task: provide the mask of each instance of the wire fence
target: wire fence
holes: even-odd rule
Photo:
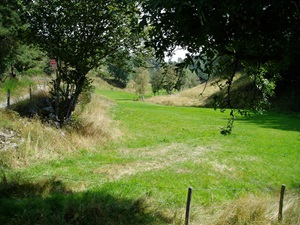
[[[45,81],[44,84],[39,84],[32,86],[31,84],[28,88],[28,94],[23,95],[21,96],[17,96],[17,94],[13,100],[12,96],[13,98],[13,93],[10,88],[9,90],[8,88],[7,93],[6,102],[4,102],[0,103],[0,108],[4,108],[9,109],[10,106],[15,103],[21,100],[27,99],[31,99],[33,94],[36,92],[43,90],[47,90],[49,88],[48,84],[49,83]]]

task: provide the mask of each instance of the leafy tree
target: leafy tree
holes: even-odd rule
[[[206,0],[198,1],[173,1],[149,0],[142,3],[145,13],[144,17],[141,24],[151,23],[152,28],[150,31],[151,40],[147,43],[156,49],[156,52],[159,57],[163,57],[165,52],[174,49],[177,45],[188,50],[192,56],[185,60],[185,64],[193,63],[199,59],[205,62],[204,67],[201,67],[200,61],[197,66],[202,71],[211,74],[215,69],[227,68],[226,77],[230,86],[237,70],[242,66],[249,76],[253,76],[260,84],[265,81],[257,79],[261,70],[266,70],[264,78],[271,82],[276,79],[278,73],[292,65],[299,54],[300,47],[299,42],[300,33],[299,24],[300,26],[299,2],[293,1],[273,1],[267,0],[251,2],[247,1],[237,1],[227,0],[220,2]],[[231,107],[229,101],[227,106]],[[219,57],[223,57],[221,61]]]
[[[236,111],[231,98],[232,83],[237,71],[243,68],[245,74],[252,79],[253,86],[258,90],[252,102],[247,102],[239,109],[263,108],[268,102],[270,97],[274,92],[280,73],[283,79],[292,79],[292,74],[283,73],[299,64],[300,40],[300,1],[277,1],[265,0],[257,1],[235,0],[213,1],[209,0],[193,1],[186,1],[176,0],[172,1],[154,0],[147,0],[141,2],[144,11],[144,15],[140,26],[151,25],[149,32],[150,39],[148,45],[154,47],[158,57],[163,58],[165,53],[173,50],[178,46],[189,51],[191,55],[185,59],[181,66],[197,65],[195,69],[210,76],[218,72],[222,74],[222,78],[227,79],[226,85],[227,93],[223,96],[224,100],[217,105],[222,109],[231,108],[231,115]],[[245,111],[237,110],[242,113]]]
[[[133,68],[134,66],[132,60],[133,62],[133,57],[131,53],[127,51],[123,50],[119,50],[114,54],[108,57],[107,56],[108,69],[109,73],[118,81],[122,83],[123,87],[127,85],[129,78],[131,72],[133,72]]]
[[[24,22],[21,18],[22,15],[19,9],[19,5],[18,1],[14,0],[1,0],[0,3],[0,81],[3,74],[7,66],[11,64],[11,58],[13,57],[18,46],[18,36],[19,32],[23,29]]]
[[[123,64],[119,62],[115,63],[112,63],[108,64],[108,70],[111,75],[118,81],[121,82],[122,86],[125,87],[128,82],[130,74],[131,68],[127,67],[126,63]]]
[[[196,85],[196,82],[197,76],[189,71],[189,70],[176,67],[175,63],[169,62],[169,64],[164,64],[163,66],[153,70],[151,73],[150,77],[150,81],[152,88],[152,90],[154,94],[159,93],[160,90],[164,89],[167,93],[171,94],[173,90],[177,90],[178,91],[186,87],[191,87]]]
[[[142,100],[144,100],[144,96],[147,90],[147,89],[149,82],[149,77],[148,70],[147,70],[144,68],[139,67],[138,69],[137,67],[133,77],[134,85],[136,92],[136,93],[141,95],[142,96]]]
[[[175,65],[171,64],[167,64],[164,66],[163,79],[163,89],[165,89],[167,93],[171,94],[174,89],[178,91],[180,90],[183,84],[183,78],[185,74],[183,70],[182,69],[178,69]]]
[[[130,78],[130,74],[132,74],[133,73],[135,68],[141,67],[146,68],[151,68],[154,66],[152,61],[153,55],[153,50],[146,48],[142,44],[140,45],[134,49],[121,49],[119,50],[114,54],[108,57],[107,58],[106,60],[108,64],[108,69],[110,73],[116,80],[121,82],[123,87],[127,85]],[[145,36],[145,32],[141,32],[139,36],[140,36],[141,43]]]
[[[37,47],[32,45],[28,45],[22,44],[23,45],[19,45],[18,50],[17,48],[16,53],[12,60],[15,67],[19,72],[22,72],[27,70],[36,66],[40,63],[44,56],[44,55]]]
[[[184,77],[182,79],[182,84],[181,89],[185,89],[194,87],[200,84],[200,82],[199,78],[196,73],[192,72],[188,69],[183,69]]]
[[[27,16],[29,23],[29,34],[32,42],[38,44],[40,48],[46,52],[50,58],[56,59],[57,63],[57,76],[53,83],[52,98],[52,103],[55,113],[55,119],[61,126],[70,120],[81,93],[89,88],[91,83],[86,74],[92,69],[104,63],[104,58],[114,53],[121,49],[129,49],[137,45],[139,40],[136,32],[130,32],[137,22],[137,7],[134,1],[129,0],[125,1],[113,0],[91,0],[87,1],[75,0],[55,0],[51,1],[37,0],[28,0],[26,6]]]
[[[159,94],[159,93],[163,88],[163,70],[162,68],[158,68],[153,70],[150,76],[150,81],[152,89],[152,92],[155,94],[153,95]]]

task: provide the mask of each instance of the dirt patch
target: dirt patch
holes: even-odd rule
[[[234,168],[228,166],[224,164],[221,164],[217,162],[211,162],[212,165],[215,170],[220,173],[225,174],[230,174],[228,173],[232,174],[234,172]]]
[[[134,175],[138,173],[153,170],[158,170],[166,168],[178,163],[187,161],[191,160],[195,160],[195,158],[199,157],[209,150],[212,150],[201,146],[192,147],[185,144],[177,144],[179,143],[166,146],[161,146],[150,148],[128,149],[121,149],[119,154],[127,158],[138,158],[133,162],[124,163],[118,164],[113,164],[105,165],[101,167],[94,169],[93,172],[99,174],[104,174],[108,176],[109,180],[116,180],[121,178],[124,176],[129,176]]]

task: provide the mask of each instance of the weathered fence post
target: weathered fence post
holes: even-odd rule
[[[188,193],[186,207],[185,223],[185,225],[189,225],[190,217],[191,200],[192,198],[192,189],[193,191],[192,187],[189,187],[188,189]]]
[[[30,84],[29,89],[29,95],[31,101],[32,98],[32,86]]]
[[[11,107],[10,106],[10,89],[8,89],[7,92],[7,108]]]
[[[284,195],[285,189],[285,187],[284,183],[281,187],[280,197],[279,206],[278,221],[280,221],[280,223],[283,219],[283,205]]]

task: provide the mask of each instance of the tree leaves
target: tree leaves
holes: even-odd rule
[[[156,49],[157,55],[161,57],[166,50],[178,46],[188,50],[192,54],[185,59],[183,63],[193,71],[204,73],[216,76],[216,72],[220,73],[222,78],[228,79],[228,96],[229,96],[233,78],[236,72],[242,68],[248,70],[247,66],[255,66],[268,65],[268,72],[262,75],[264,79],[257,80],[260,84],[260,91],[264,92],[265,96],[270,95],[274,86],[274,82],[279,73],[296,63],[292,59],[298,57],[300,49],[299,41],[294,42],[300,38],[300,18],[298,6],[294,1],[275,1],[267,0],[250,2],[245,0],[227,0],[219,2],[206,0],[198,1],[178,1],[148,0],[141,3],[146,15],[152,15],[147,18],[151,28],[149,45]],[[244,104],[255,108],[256,103]]]
[[[80,93],[88,87],[90,83],[86,76],[89,70],[102,64],[107,56],[112,55],[120,49],[131,49],[138,45],[140,41],[136,32],[131,32],[134,28],[134,22],[137,21],[136,4],[130,0],[126,1],[112,0],[94,0],[84,1],[74,0],[70,1],[60,0],[47,1],[41,0],[33,0],[27,2],[27,16],[29,23],[29,40],[33,43],[37,44],[47,53],[50,58],[56,58],[58,65],[57,77],[54,82],[52,99],[56,114],[57,122],[63,124],[70,119],[77,103]]]

